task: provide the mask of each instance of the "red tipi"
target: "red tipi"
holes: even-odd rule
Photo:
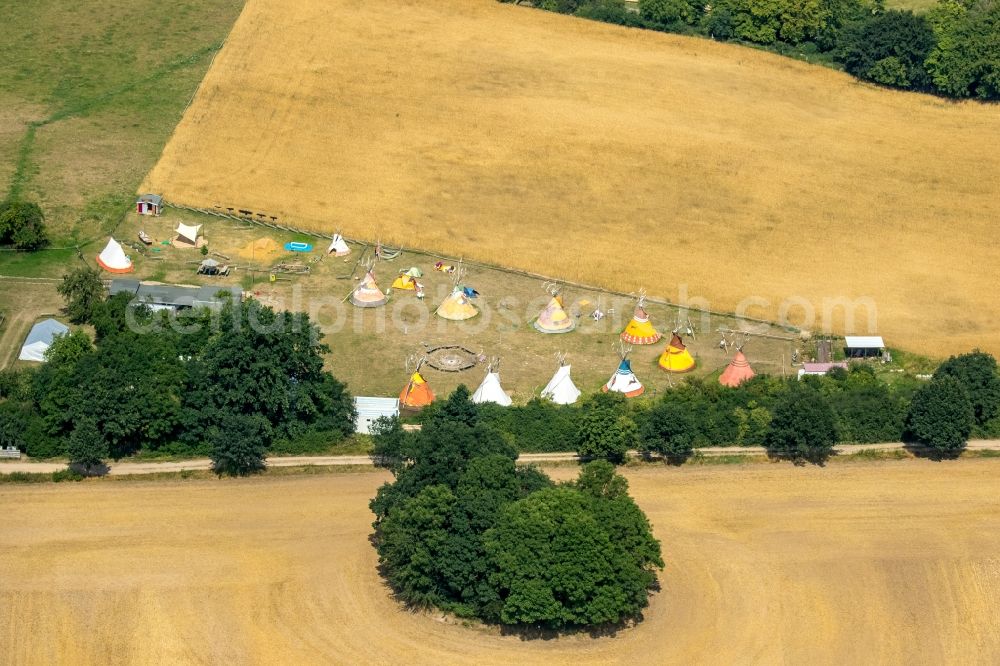
[[[754,372],[742,351],[738,350],[719,378],[720,384],[729,387],[736,387],[755,376]]]

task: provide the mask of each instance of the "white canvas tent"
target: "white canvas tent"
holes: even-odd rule
[[[114,238],[110,238],[108,243],[104,249],[97,257],[97,263],[106,270],[113,273],[125,273],[132,272],[133,268],[131,260],[125,253],[122,247]]]
[[[53,319],[46,319],[34,325],[26,338],[19,355],[19,360],[45,362],[44,353],[49,349],[57,336],[64,335],[69,332],[68,327]]]
[[[193,226],[179,223],[175,231],[178,236],[178,239],[196,246],[199,232],[202,225],[195,225]]]
[[[481,384],[471,397],[472,402],[477,404],[488,403],[494,403],[504,406],[509,406],[513,403],[511,399],[502,388],[500,383],[499,374],[490,370]]]
[[[328,254],[332,254],[335,256],[344,256],[348,255],[352,252],[342,236],[339,233],[334,235],[331,243],[328,249]]]
[[[557,370],[553,377],[542,391],[541,396],[549,399],[556,404],[566,405],[575,403],[581,394],[581,391],[575,386],[570,375],[571,365],[561,365]]]

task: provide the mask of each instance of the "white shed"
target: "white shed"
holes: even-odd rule
[[[369,434],[371,424],[380,417],[386,417],[399,416],[399,398],[361,397],[354,397],[355,405],[357,412],[355,431],[359,433]]]
[[[69,332],[69,328],[61,323],[54,319],[46,319],[34,325],[30,331],[20,351],[19,360],[44,362],[44,353],[50,347],[57,336],[64,335]]]

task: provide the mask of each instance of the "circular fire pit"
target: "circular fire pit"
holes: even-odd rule
[[[459,345],[451,345],[437,347],[426,351],[426,364],[436,370],[447,372],[459,372],[471,369],[477,365],[480,359],[476,353]]]

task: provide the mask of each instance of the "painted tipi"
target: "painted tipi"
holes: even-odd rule
[[[328,249],[328,253],[338,257],[346,256],[350,254],[351,250],[341,235],[338,233],[333,236],[332,241]]]
[[[644,388],[632,370],[627,351],[622,350],[620,364],[613,375],[602,389],[603,392],[614,392],[621,393],[630,398],[638,396],[644,392]]]
[[[542,310],[534,324],[534,328],[540,332],[548,334],[552,334],[565,333],[574,330],[576,323],[570,315],[566,312],[561,296],[557,293],[552,296],[546,307]]]
[[[475,290],[461,285],[460,283],[466,271],[460,265],[452,272],[454,285],[452,291],[437,308],[436,314],[443,318],[458,321],[469,319],[476,316],[480,313],[471,300],[478,294]]]
[[[682,373],[692,370],[695,366],[695,360],[687,349],[679,335],[674,333],[667,347],[661,355],[659,359],[659,367],[669,372]]]
[[[401,407],[412,409],[420,409],[432,403],[435,397],[427,382],[422,376],[418,368],[411,376],[409,381],[400,394],[399,399]]]
[[[644,308],[644,297],[640,296],[632,319],[621,334],[621,340],[629,344],[649,345],[658,342],[662,336],[653,326],[649,321],[649,317]]]
[[[736,387],[754,377],[755,373],[741,349],[739,348],[733,358],[719,377],[720,384],[729,387]]]
[[[106,246],[97,257],[96,261],[103,269],[109,272],[119,274],[128,273],[132,272],[134,268],[131,260],[125,253],[122,247],[114,238],[110,238]]]
[[[489,403],[494,403],[503,406],[509,406],[513,403],[511,399],[502,388],[496,363],[491,363],[488,367],[488,371],[486,376],[481,384],[471,396],[471,401],[478,404]]]
[[[349,300],[357,307],[368,308],[378,307],[383,305],[387,302],[387,298],[378,286],[374,276],[373,269],[369,269],[365,276],[352,293]]]
[[[560,358],[560,364],[556,372],[552,378],[541,392],[541,397],[549,399],[555,404],[564,405],[572,404],[576,402],[581,394],[581,392],[575,385],[570,375],[571,366],[563,363]]]

